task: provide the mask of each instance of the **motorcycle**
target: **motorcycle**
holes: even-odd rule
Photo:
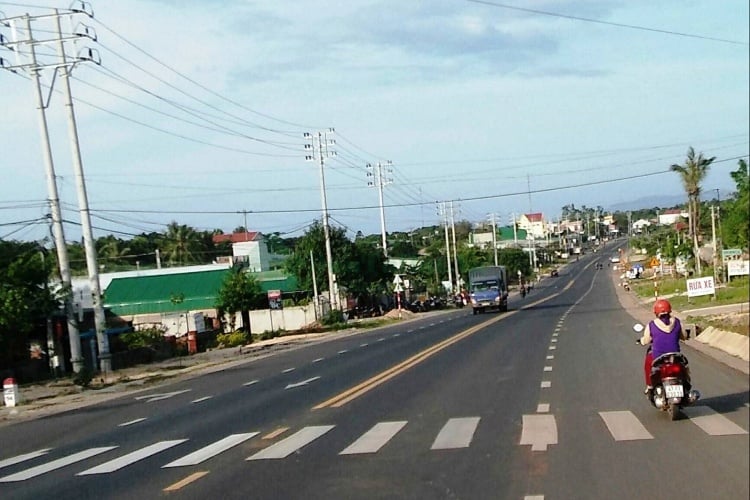
[[[666,411],[673,422],[679,418],[681,408],[694,404],[701,396],[699,391],[692,388],[687,357],[679,352],[670,352],[662,355],[653,360],[651,370],[651,384],[652,390],[647,393],[647,397],[653,406],[662,411]],[[645,327],[637,323],[633,328],[637,333],[642,333]],[[640,338],[635,341],[640,346]]]

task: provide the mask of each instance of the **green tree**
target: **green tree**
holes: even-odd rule
[[[193,228],[186,225],[181,225],[176,222],[171,222],[167,227],[167,231],[162,237],[161,242],[163,257],[168,264],[173,265],[182,265],[197,262],[201,247],[201,236]]]
[[[27,343],[30,335],[39,323],[43,325],[46,319],[58,309],[59,302],[47,285],[55,262],[46,252],[35,243],[25,243],[0,241],[0,368],[10,366],[14,361],[28,358]]]
[[[750,179],[747,162],[742,158],[738,163],[738,168],[730,174],[736,185],[736,191],[733,196],[733,199],[727,203],[727,209],[722,221],[722,240],[727,246],[737,248],[748,249],[748,245],[750,240]]]
[[[705,158],[702,153],[696,154],[691,146],[687,153],[687,157],[684,164],[671,164],[670,170],[679,174],[688,199],[689,227],[689,235],[692,239],[696,260],[697,272],[700,273],[700,260],[698,256],[700,234],[700,204],[701,184],[708,172],[711,164],[715,159],[715,157]]]
[[[264,299],[259,282],[241,266],[234,266],[223,282],[218,295],[216,306],[223,321],[226,313],[230,315],[230,326],[233,331],[235,328],[235,313],[239,311],[241,314],[243,325],[243,329],[250,334],[250,326],[249,311],[263,307],[263,299]]]

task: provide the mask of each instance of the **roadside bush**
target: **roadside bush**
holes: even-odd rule
[[[121,334],[120,338],[125,345],[130,349],[133,349],[143,347],[160,347],[165,340],[164,338],[165,328],[151,327],[143,329]]]
[[[250,341],[247,339],[252,338],[248,334],[242,331],[236,331],[231,333],[219,334],[216,337],[216,341],[219,347],[235,347],[247,344]]]
[[[343,311],[337,310],[333,310],[321,318],[321,323],[326,326],[332,326],[339,325],[347,323],[344,318]]]
[[[285,331],[283,330],[279,330],[271,331],[267,330],[260,334],[259,339],[262,340],[267,340],[278,337],[284,335]]]

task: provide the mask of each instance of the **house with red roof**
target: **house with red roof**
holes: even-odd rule
[[[531,213],[527,214],[523,214],[518,218],[517,223],[518,228],[527,231],[528,234],[535,239],[546,239],[548,233],[546,224],[542,213]]]
[[[251,272],[261,272],[271,270],[270,260],[271,260],[265,240],[260,232],[245,231],[228,234],[215,234],[212,239],[215,244],[226,243],[231,243],[232,249],[232,263],[245,263]]]

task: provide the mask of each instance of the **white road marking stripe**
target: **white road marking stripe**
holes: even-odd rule
[[[163,466],[161,468],[167,468],[189,466],[200,464],[206,460],[215,456],[259,434],[259,432],[249,432],[251,433],[236,434],[230,435],[220,440]]]
[[[34,467],[11,475],[0,478],[0,482],[6,482],[23,481],[66,466],[86,459],[111,450],[117,448],[117,446],[92,448],[55,460],[51,462]]]
[[[295,370],[295,368],[288,368],[284,370],[283,369],[281,373],[284,374],[289,373]]]
[[[556,350],[556,346],[552,345],[554,346],[550,346],[549,349],[550,350]]]
[[[123,427],[135,424],[146,420],[146,418],[140,418],[129,421],[117,425],[120,427]]]
[[[186,439],[181,439],[177,440],[165,441],[158,442],[130,453],[123,456],[100,465],[86,470],[76,474],[78,476],[109,473],[113,472],[172,447],[188,440]]]
[[[749,433],[727,418],[706,406],[687,407],[682,410],[690,419],[694,423],[709,435],[730,435],[747,434]]]
[[[552,337],[558,337],[559,334],[556,332],[554,333],[553,333]]]
[[[348,447],[338,454],[342,455],[372,453],[379,451],[381,447],[385,445],[388,441],[406,425],[407,421],[400,421],[396,422],[382,422],[377,424],[364,434]]]
[[[616,441],[638,440],[649,439],[653,439],[653,437],[635,416],[631,411],[610,411],[608,412],[599,412],[600,416],[604,420],[605,424]]]
[[[550,409],[550,405],[548,404],[539,404],[537,407],[537,413],[548,413]]]
[[[552,343],[556,343],[557,342],[557,338],[552,338],[551,341]]]
[[[214,396],[205,396],[192,401],[191,403],[199,403],[210,399]]]
[[[540,387],[543,388],[550,388],[551,386],[551,381],[542,381]]]
[[[370,344],[366,343],[361,344],[359,347],[362,348],[366,347]]]
[[[377,342],[382,342],[386,340],[387,339],[383,337],[378,339],[377,338]]]
[[[400,333],[397,333],[392,336],[394,337],[399,337],[400,335]],[[412,330],[406,333],[410,333],[414,330]]]
[[[48,453],[52,449],[50,448],[39,450],[29,453],[10,458],[0,461],[0,468],[2,468],[13,465],[42,456]]]
[[[553,415],[523,415],[523,425],[520,445],[531,445],[531,451],[546,451],[549,444],[557,444],[558,440],[556,422]]]
[[[135,397],[136,400],[147,400],[146,402],[158,401],[170,398],[180,394],[186,393],[191,391],[191,389],[184,389],[186,390],[181,390],[168,393],[156,394],[147,395]]]
[[[326,358],[318,358],[314,360],[313,359],[312,363],[317,363],[322,361]]]
[[[339,353],[337,354],[343,354],[349,352],[346,350],[342,350],[337,352]]]
[[[464,448],[469,446],[480,419],[479,417],[468,417],[464,418],[452,418],[445,424],[437,436],[431,447],[431,450]]]
[[[548,360],[550,360],[554,359],[554,355],[550,355],[546,356],[547,361]]]
[[[524,500],[544,500],[544,495],[526,495],[524,498]]]
[[[552,366],[545,366],[543,371],[546,372],[551,372],[552,370]]]
[[[306,427],[296,433],[273,445],[247,458],[246,460],[279,459],[284,458],[318,438],[334,428],[333,424],[325,426],[316,426]]]

